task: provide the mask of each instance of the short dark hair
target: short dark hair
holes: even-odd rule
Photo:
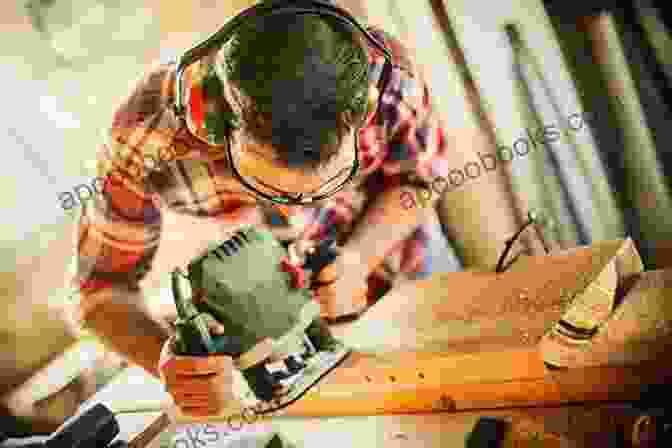
[[[282,15],[262,17],[241,26],[221,50],[220,66],[229,82],[248,100],[240,104],[243,116],[238,118],[247,133],[260,142],[272,145],[277,151],[279,157],[291,167],[313,168],[327,162],[337,153],[344,136],[365,117],[368,100],[368,58],[362,39],[354,35],[335,19],[307,14],[293,16]]]

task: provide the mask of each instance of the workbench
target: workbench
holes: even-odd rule
[[[630,405],[623,402],[566,405],[553,407],[513,408],[452,413],[448,412],[440,413],[313,418],[282,418],[273,420],[273,429],[280,432],[299,447],[339,446],[346,447],[381,447],[464,448],[466,440],[480,418],[485,417],[501,418],[518,425],[517,440],[533,440],[536,433],[543,433],[547,439],[544,448],[563,447],[587,447],[614,446],[612,437],[629,432],[636,418]],[[124,413],[117,417],[122,431],[119,438],[130,441],[132,447],[160,448],[175,435],[177,426],[168,424],[160,412]],[[123,393],[123,387],[117,387],[115,393]],[[518,446],[533,448],[533,443]],[[208,448],[218,445],[204,445]]]
[[[563,294],[553,292],[553,288],[563,289],[562,277],[573,278],[590,252],[581,249],[572,256],[572,268],[543,269],[544,275],[534,274],[532,266],[503,276],[485,272],[446,273],[398,286],[357,320],[331,325],[332,332],[355,352],[300,400],[269,418],[245,426],[241,431],[251,431],[258,427],[270,428],[298,446],[381,446],[464,447],[465,439],[480,417],[502,417],[513,423],[516,446],[533,448],[535,438],[542,437],[544,447],[614,446],[608,438],[630,433],[637,413],[628,403],[638,399],[644,387],[668,381],[672,375],[672,358],[662,349],[646,362],[565,369],[551,368],[544,363],[537,343],[543,334],[563,313],[558,301]],[[135,447],[157,448],[165,445],[175,431],[187,424],[225,424],[226,415],[194,419],[176,413],[161,383],[137,367],[130,367],[88,402],[103,402],[117,412],[123,437]],[[522,284],[529,296],[518,294]],[[672,345],[660,340],[660,349]]]
[[[464,447],[465,441],[481,417],[497,417],[511,422],[516,430],[515,436],[518,441],[534,440],[536,434],[543,434],[546,447],[576,447],[615,446],[612,438],[630,434],[638,414],[626,400],[608,402],[596,401],[548,406],[512,407],[463,411],[450,411],[411,414],[314,417],[275,417],[271,420],[250,425],[256,427],[261,425],[278,432],[299,446],[318,446],[328,441],[329,446],[378,447]],[[179,426],[170,422],[162,412],[142,409],[156,406],[157,399],[170,403],[170,397],[163,391],[161,383],[136,366],[128,369],[92,398],[91,403],[103,402],[120,411],[128,411],[134,408],[140,412],[123,412],[117,416],[121,431],[119,438],[130,441],[132,447],[160,448],[179,433]],[[623,387],[630,387],[630,398],[636,398],[631,384]],[[532,442],[517,446],[534,448]]]

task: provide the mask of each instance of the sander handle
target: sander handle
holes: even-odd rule
[[[175,324],[176,335],[173,349],[175,354],[185,356],[207,356],[211,354],[222,354],[232,356],[238,355],[240,350],[235,337],[224,335],[211,335],[208,323],[208,317],[215,319],[212,315],[199,311],[193,301],[193,297],[187,289],[191,289],[190,280],[177,268],[172,271],[171,281],[172,291],[178,314],[178,318]]]

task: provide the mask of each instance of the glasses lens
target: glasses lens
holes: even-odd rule
[[[185,82],[184,103],[186,107],[186,120],[189,130],[193,135],[209,145],[225,145],[227,127],[226,123],[227,109],[222,85],[211,64],[206,64],[195,62],[185,69]]]

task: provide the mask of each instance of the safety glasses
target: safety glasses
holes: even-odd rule
[[[355,177],[359,170],[358,130],[367,120],[355,129],[353,150],[354,156],[352,165],[343,168],[312,193],[293,193],[285,192],[273,185],[272,181],[252,175],[243,175],[240,168],[234,147],[232,136],[238,127],[229,106],[223,101],[224,95],[221,83],[210,63],[198,64],[202,59],[186,68],[185,79],[187,88],[183,89],[184,95],[182,102],[185,106],[183,120],[189,132],[196,138],[214,149],[219,148],[225,151],[234,177],[253,194],[273,203],[287,205],[306,205],[324,200],[336,194],[348,185]],[[367,111],[367,118],[375,114],[377,105],[373,104]]]
[[[214,148],[224,147],[234,176],[243,186],[259,197],[277,204],[288,205],[304,205],[324,200],[339,192],[354,179],[359,170],[358,129],[355,130],[354,161],[351,167],[345,167],[318,189],[310,193],[292,193],[284,192],[273,186],[271,180],[258,179],[254,176],[242,176],[231,146],[231,127],[235,128],[235,118],[228,106],[223,101],[223,87],[214,72],[212,64],[199,63],[207,55],[211,55],[213,50],[225,43],[239,24],[255,16],[279,14],[312,14],[335,17],[354,33],[359,31],[369,43],[381,52],[386,60],[379,80],[378,91],[383,93],[392,67],[392,56],[388,49],[376,39],[346,11],[333,5],[317,2],[307,2],[303,5],[263,3],[246,10],[233,19],[208,39],[184,53],[180,59],[176,70],[175,99],[174,112],[194,137]],[[373,117],[379,106],[378,98],[373,111],[367,110],[367,118]]]

